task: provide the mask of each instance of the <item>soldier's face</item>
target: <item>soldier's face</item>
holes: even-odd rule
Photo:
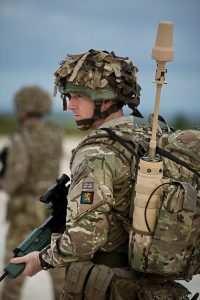
[[[73,113],[73,114],[75,121],[92,118],[94,111],[95,105],[94,101],[80,94],[76,93],[70,93],[69,99],[69,103],[68,107]]]

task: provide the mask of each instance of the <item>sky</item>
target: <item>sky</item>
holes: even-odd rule
[[[155,42],[158,24],[161,20],[174,22],[174,61],[167,63],[166,85],[163,86],[161,94],[160,114],[166,118],[171,117],[176,114],[185,115],[189,118],[199,118],[200,105],[199,104],[198,87],[200,83],[200,37],[199,33],[200,25],[200,0],[103,0],[99,1],[91,0],[47,0],[35,0],[31,1],[23,0],[0,0],[0,80],[1,84],[0,93],[0,112],[14,112],[13,96],[20,88],[26,85],[38,85],[46,89],[52,96],[54,84],[54,72],[59,66],[59,62],[63,60],[67,54],[81,53],[91,49],[99,49],[113,51],[120,56],[128,56],[139,69],[137,76],[138,81],[142,88],[140,110],[144,115],[153,113],[156,89],[152,82],[155,76],[156,63],[151,57],[151,52]],[[62,106],[59,95],[53,100],[54,106],[54,111],[58,112],[62,110]]]

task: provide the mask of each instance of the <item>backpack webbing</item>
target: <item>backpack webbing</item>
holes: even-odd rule
[[[186,163],[185,161],[181,160],[171,153],[161,148],[157,147],[156,148],[156,153],[166,158],[171,160],[180,165],[186,168],[197,175],[200,179],[200,174]],[[135,157],[139,162],[140,157],[139,154],[134,151],[131,147],[127,145],[125,141],[113,131],[109,128],[101,128],[101,130],[103,130],[107,132],[112,139],[117,141],[128,150],[131,154],[135,156]]]

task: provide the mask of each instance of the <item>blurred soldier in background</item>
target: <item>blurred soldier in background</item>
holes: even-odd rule
[[[48,210],[44,206],[38,199],[55,180],[58,176],[60,163],[59,159],[62,155],[62,131],[55,123],[44,120],[43,116],[51,112],[51,99],[48,93],[39,87],[35,86],[27,86],[17,92],[14,99],[17,117],[19,121],[19,130],[11,137],[8,155],[6,161],[6,168],[4,177],[1,180],[1,187],[9,194],[9,198],[7,210],[7,220],[9,225],[6,242],[6,247],[5,264],[8,263],[12,255],[12,251],[34,228],[39,226],[46,218],[49,214]],[[21,296],[24,277],[19,277],[13,280],[6,278],[1,297],[2,300],[18,300]],[[50,274],[52,278],[54,294],[54,299],[58,300],[62,288],[64,277],[63,269],[50,271]]]

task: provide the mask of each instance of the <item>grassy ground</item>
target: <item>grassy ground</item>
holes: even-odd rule
[[[50,117],[47,118],[54,121],[60,125],[63,129],[67,135],[78,136],[84,136],[87,134],[84,132],[82,132],[76,128],[74,121],[72,119],[61,117],[58,115],[54,115]],[[18,122],[14,114],[0,114],[0,135],[9,135],[16,131],[16,130],[18,127]]]
[[[3,114],[5,115],[0,115],[0,134],[9,134],[15,131],[17,127],[17,121],[15,117],[13,116],[15,115],[11,115]]]
[[[63,128],[67,135],[78,136],[84,136],[87,134],[84,132],[79,131],[81,130],[76,129],[75,123],[72,119],[67,116],[65,116],[58,114],[54,114],[56,115],[52,115],[50,119],[52,119],[56,122]],[[1,135],[5,135],[13,133],[17,128],[18,125],[16,117],[12,114],[0,114],[0,133]],[[200,129],[200,120],[190,120],[185,117],[180,115],[169,121],[170,126],[171,126],[176,129],[196,129],[196,128]],[[144,122],[143,120],[142,123]]]

